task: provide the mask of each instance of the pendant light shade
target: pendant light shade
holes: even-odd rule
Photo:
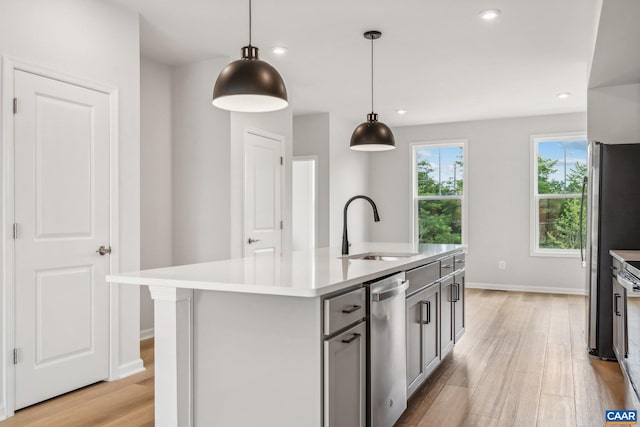
[[[259,59],[257,47],[251,45],[251,0],[249,0],[249,45],[242,48],[242,58],[227,65],[221,72],[216,81],[213,92],[212,104],[219,108],[231,111],[244,112],[265,112],[279,110],[288,106],[288,100],[286,87],[281,76],[273,66]]]
[[[388,126],[383,123],[378,121],[378,115],[373,112],[373,40],[377,39],[381,37],[381,32],[377,31],[368,31],[363,34],[366,39],[371,40],[371,96],[372,112],[367,115],[367,121],[360,124],[354,131],[351,138],[350,149],[361,151],[385,151],[395,149],[395,140],[392,132]]]
[[[372,113],[367,115],[367,121],[360,124],[354,131],[351,138],[350,148],[359,151],[385,151],[395,149],[395,140],[392,132],[387,125],[377,120],[377,114]]]

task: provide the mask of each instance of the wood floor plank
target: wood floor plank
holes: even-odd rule
[[[419,427],[430,427],[434,426],[445,427],[457,427],[462,425],[467,416],[467,412],[471,390],[467,388],[454,386],[445,385],[442,389],[429,409],[418,424]]]
[[[496,418],[490,417],[470,414],[468,414],[462,423],[461,427],[494,427],[498,424]]]
[[[469,406],[469,414],[488,416],[492,417],[500,414],[507,396],[507,392],[513,378],[514,371],[497,369],[486,369],[478,385],[473,393]]]
[[[548,343],[545,359],[543,380],[542,387],[542,393],[552,395],[573,396],[574,392],[573,387],[573,375],[571,359],[571,351],[570,346],[566,344]]]
[[[513,426],[524,427],[530,426],[535,427],[537,422],[538,402],[541,390],[542,374],[541,370],[535,373],[527,372],[516,372],[511,382],[497,425],[503,427],[509,427]]]
[[[407,408],[398,421],[400,425],[417,425],[431,406],[445,385],[442,381],[427,385],[429,387],[423,387],[424,391],[421,393],[422,390],[417,390],[416,392],[408,402]]]
[[[474,351],[466,357],[464,361],[458,365],[453,373],[446,383],[452,385],[474,389],[478,384],[484,374],[486,368],[492,358],[497,347],[497,340],[484,340],[478,345],[474,347]]]
[[[549,395],[543,393],[540,397],[537,425],[539,427],[576,426],[574,398],[566,396]]]

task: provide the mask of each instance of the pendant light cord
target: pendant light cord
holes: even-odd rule
[[[252,2],[253,1],[249,0],[249,46],[251,46],[252,38]]]
[[[374,51],[373,44],[374,40],[375,39],[371,38],[371,111],[373,114],[374,110]]]

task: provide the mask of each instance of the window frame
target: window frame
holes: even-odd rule
[[[412,180],[411,188],[410,207],[411,240],[414,245],[418,245],[419,241],[417,233],[418,229],[418,202],[422,200],[461,200],[462,223],[461,236],[461,246],[467,248],[468,199],[469,187],[468,173],[469,165],[468,160],[467,139],[456,139],[452,140],[444,140],[422,141],[414,142],[410,143],[411,152],[410,159],[411,180]],[[440,196],[419,196],[417,193],[417,151],[422,148],[432,148],[434,147],[462,147],[463,153],[463,194],[460,196],[456,195]]]
[[[562,140],[563,142],[578,141],[586,141],[588,145],[587,135],[585,131],[575,131],[573,132],[562,132],[556,133],[531,135],[530,140],[531,149],[530,170],[531,170],[530,177],[531,182],[530,189],[530,255],[537,257],[553,257],[580,258],[580,249],[569,249],[539,248],[540,231],[539,226],[539,201],[542,199],[562,199],[575,198],[579,199],[582,196],[578,193],[556,194],[548,194],[542,195],[538,194],[538,143],[543,142]],[[586,162],[588,167],[589,161],[587,156]]]

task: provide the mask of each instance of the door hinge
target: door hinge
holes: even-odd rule
[[[280,164],[283,165],[283,158],[281,155],[280,160]]]
[[[17,348],[14,348],[13,351],[13,363],[15,366],[18,362],[18,352]]]
[[[280,229],[283,230],[283,221],[280,221]]]
[[[17,114],[18,102],[17,98],[13,98],[13,114]]]
[[[16,223],[14,223],[12,229],[13,227],[13,238],[14,240],[17,239],[18,235],[18,224]]]

